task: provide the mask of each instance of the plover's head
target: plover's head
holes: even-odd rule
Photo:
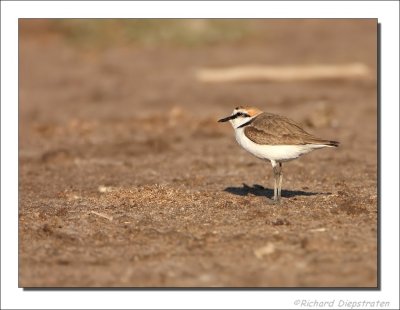
[[[244,107],[240,106],[235,108],[230,116],[224,118],[219,120],[218,122],[224,122],[229,121],[234,129],[238,129],[242,125],[246,123],[256,116],[263,112],[254,107]]]

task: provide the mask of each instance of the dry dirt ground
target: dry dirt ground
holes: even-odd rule
[[[19,286],[24,287],[377,287],[377,135],[376,24],[374,20],[331,21],[309,20],[259,22],[260,32],[266,34],[255,38],[194,46],[129,44],[91,49],[69,41],[43,21],[26,20],[20,22],[19,159]],[[339,148],[319,150],[284,165],[283,200],[280,205],[269,204],[273,186],[271,165],[252,157],[237,145],[230,124],[217,123],[218,119],[227,115],[238,105],[253,105],[270,112],[285,115],[305,125],[307,130],[321,137],[342,142]],[[202,67],[221,67],[245,64],[277,64],[340,63],[357,62],[366,64],[373,72],[372,79],[289,82],[203,83],[195,79],[195,70]]]

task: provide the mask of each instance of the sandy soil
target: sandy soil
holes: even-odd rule
[[[196,47],[174,46],[147,47],[130,45],[94,50],[79,48],[36,21],[22,21],[20,41],[19,200],[19,286],[25,287],[377,287],[377,102],[376,79],[319,81],[276,83],[259,82],[208,84],[197,81],[194,76],[197,68],[251,64],[363,63],[376,73],[376,25],[374,20],[342,21],[299,20],[290,22],[277,20],[264,23],[265,39],[201,45]],[[319,137],[341,141],[341,148],[320,150],[284,165],[283,200],[280,205],[270,205],[267,200],[272,196],[273,177],[270,165],[251,156],[237,145],[230,125],[215,122],[239,105],[253,105],[270,112],[285,115],[305,125],[306,129]]]

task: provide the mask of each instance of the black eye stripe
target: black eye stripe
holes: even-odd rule
[[[249,117],[251,116],[246,113],[240,112],[238,112],[237,114],[236,112],[236,117],[242,116],[245,117]]]

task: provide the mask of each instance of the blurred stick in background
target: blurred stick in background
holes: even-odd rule
[[[196,72],[196,78],[203,82],[217,83],[222,82],[262,81],[277,81],[282,82],[291,81],[314,80],[321,80],[334,79],[338,80],[345,79],[367,79],[371,77],[371,73],[368,67],[361,63],[348,63],[350,64],[332,65],[323,65],[271,66],[254,65],[250,66],[238,66],[225,68],[213,69],[204,68],[200,69]]]

